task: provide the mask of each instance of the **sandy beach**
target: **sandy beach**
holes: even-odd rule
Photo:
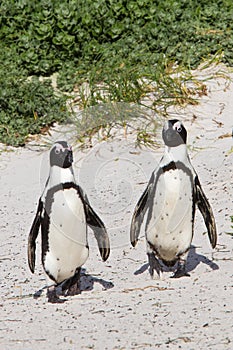
[[[215,249],[211,248],[202,217],[197,210],[194,236],[187,266],[190,278],[170,279],[172,271],[165,271],[160,280],[152,280],[149,276],[144,233],[142,231],[136,248],[131,247],[129,239],[129,226],[134,208],[163,152],[160,127],[157,135],[160,146],[155,150],[135,147],[130,136],[120,136],[108,141],[96,143],[94,147],[83,151],[74,147],[75,162],[74,167],[77,182],[86,192],[91,204],[105,223],[111,240],[111,252],[109,260],[103,263],[91,230],[88,235],[90,248],[90,255],[82,270],[81,283],[82,294],[67,299],[63,304],[48,304],[46,296],[46,282],[40,259],[40,238],[37,245],[37,257],[35,275],[31,274],[27,264],[27,237],[35,214],[37,203],[48,174],[48,150],[39,151],[29,146],[17,149],[1,147],[0,158],[0,185],[1,189],[0,206],[0,277],[1,294],[0,299],[0,347],[5,350],[54,349],[93,349],[97,350],[148,349],[209,349],[214,350],[233,349],[233,239],[230,218],[233,213],[233,143],[231,135],[233,124],[233,82],[226,86],[224,78],[215,78],[207,83],[207,96],[201,96],[199,105],[187,107],[176,115],[184,124],[188,132],[189,155],[214,212],[218,230],[218,243]]]

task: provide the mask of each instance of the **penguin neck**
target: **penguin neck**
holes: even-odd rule
[[[50,188],[57,185],[61,183],[71,182],[75,183],[75,180],[73,171],[72,167],[66,168],[62,168],[57,166],[53,166],[50,168],[49,181],[49,188]]]
[[[165,145],[165,150],[164,155],[162,159],[162,165],[166,165],[173,161],[173,162],[177,162],[179,161],[183,163],[187,163],[189,160],[188,151],[187,153],[187,148],[186,144],[181,144],[181,145],[174,147],[169,147]]]

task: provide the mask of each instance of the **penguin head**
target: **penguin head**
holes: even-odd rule
[[[68,168],[72,166],[73,158],[73,154],[71,146],[65,141],[57,141],[53,146],[50,152],[50,165],[51,167],[55,165],[61,168]]]
[[[187,136],[187,132],[185,128],[181,122],[177,119],[171,119],[166,122],[163,128],[162,135],[165,144],[169,147],[176,147],[182,144],[186,144]]]

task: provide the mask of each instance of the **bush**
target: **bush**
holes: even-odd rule
[[[94,62],[107,51],[109,56],[111,52],[125,57],[130,55],[133,62],[133,52],[137,55],[138,50],[153,54],[163,54],[175,61],[182,62],[195,66],[203,56],[215,53],[219,50],[223,50],[225,54],[224,60],[232,64],[233,59],[232,44],[232,18],[233,4],[231,0],[185,0],[181,1],[171,0],[132,0],[128,1],[120,0],[65,0],[61,1],[51,0],[44,0],[33,2],[29,0],[2,0],[0,5],[1,19],[0,39],[8,45],[14,46],[19,57],[18,63],[25,68],[29,74],[49,75],[63,67],[64,63],[80,64]]]
[[[0,141],[8,145],[19,146],[24,145],[27,140],[29,134],[38,134],[44,127],[51,125],[56,121],[60,121],[61,122],[67,119],[68,115],[66,108],[66,98],[61,96],[60,97],[56,96],[52,87],[50,80],[40,81],[38,77],[27,78],[24,70],[18,69],[6,59],[5,63],[0,72]],[[9,51],[5,48],[5,54]]]
[[[44,95],[44,104],[37,94],[30,94],[31,83],[23,81],[30,75],[43,76],[49,76],[54,72],[59,72],[59,87],[64,90],[72,90],[74,86],[90,79],[97,67],[101,69],[102,75],[98,74],[98,80],[103,82],[106,68],[108,72],[114,67],[113,71],[116,76],[120,66],[134,68],[144,74],[153,67],[157,67],[163,59],[173,61],[188,67],[196,67],[202,59],[214,55],[218,52],[224,53],[222,60],[232,66],[233,60],[233,53],[232,49],[233,39],[233,23],[232,19],[233,7],[233,0],[163,0],[94,0],[43,0],[39,1],[23,0],[2,0],[0,4],[0,35],[1,89],[7,89],[11,90],[0,94],[17,98],[19,91],[26,90],[25,96],[24,119],[28,114],[27,131],[34,132],[35,128],[32,111],[28,109],[28,100],[35,107],[41,104],[50,111],[57,105],[52,101],[57,99],[47,85],[42,84],[41,91]],[[6,102],[6,96],[0,115],[0,124],[5,126],[5,113],[9,116],[12,112],[13,100]],[[9,79],[9,83],[16,71],[18,83],[11,89],[10,84],[6,85],[4,80]],[[12,118],[21,119],[22,114],[16,107]],[[12,142],[5,134],[4,142]],[[60,119],[55,109],[53,114]],[[21,124],[19,119],[14,125]],[[33,81],[34,86],[40,83]],[[49,99],[46,94],[46,90],[50,95]],[[9,67],[12,72],[9,76]],[[20,104],[24,103],[23,97]],[[48,123],[52,122],[49,117]]]

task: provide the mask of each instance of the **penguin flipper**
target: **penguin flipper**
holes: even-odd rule
[[[130,240],[133,247],[135,247],[137,243],[140,231],[141,226],[146,210],[148,207],[148,198],[151,191],[151,189],[154,183],[154,172],[153,172],[146,188],[140,198],[135,208],[132,219],[131,223],[130,232]]]
[[[43,203],[41,199],[39,199],[38,207],[37,208],[37,212],[33,222],[31,228],[28,238],[28,261],[29,267],[32,273],[34,273],[35,267],[35,259],[36,243],[36,239],[38,235],[41,222],[41,215],[43,207]]]
[[[209,238],[212,248],[215,248],[217,241],[217,232],[215,220],[212,209],[210,205],[206,196],[203,191],[199,180],[197,176],[195,178],[196,202],[199,209],[204,219],[205,223],[208,233]]]
[[[97,214],[93,209],[90,204],[86,194],[85,195],[83,191],[79,186],[79,193],[82,198],[83,203],[86,217],[87,224],[93,231],[98,244],[99,250],[102,258],[104,262],[108,259],[110,252],[110,243],[106,228],[104,224]]]
[[[90,205],[86,205],[86,217],[88,226],[93,230],[95,237],[97,241],[100,253],[103,260],[104,262],[108,259],[110,252],[110,243],[106,228],[104,224],[97,214],[95,212]]]

